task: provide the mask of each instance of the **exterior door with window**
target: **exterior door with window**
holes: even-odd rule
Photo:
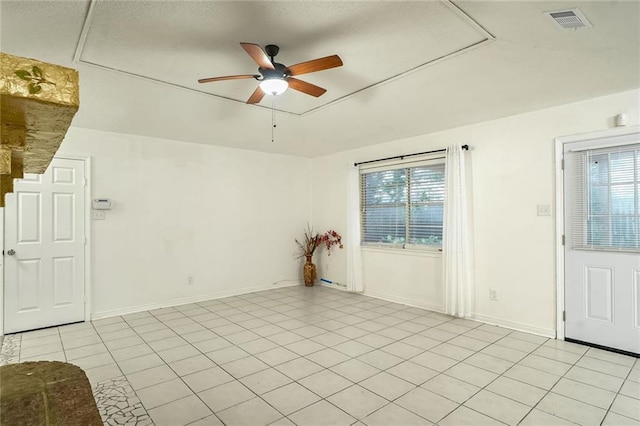
[[[5,213],[5,278],[4,282],[5,322],[5,333],[11,333],[85,320],[84,287],[84,258],[85,230],[84,226],[85,192],[84,161],[78,160],[54,158],[45,174],[25,174],[24,179],[15,180],[14,193],[7,195]]]
[[[640,354],[640,136],[636,134],[564,144],[565,241],[565,338]]]

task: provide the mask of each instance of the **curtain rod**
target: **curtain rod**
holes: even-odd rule
[[[396,159],[403,159],[407,157],[422,155],[429,154],[433,153],[446,152],[446,149],[438,149],[440,150],[435,150],[423,152],[409,154],[390,157],[385,158],[354,163],[354,166],[358,166],[364,164]],[[470,146],[466,145],[462,145],[462,150],[468,150]]]

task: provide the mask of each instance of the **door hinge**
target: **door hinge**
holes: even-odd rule
[[[563,233],[561,243],[564,247],[565,243],[565,236]]]
[[[562,318],[563,322],[566,322],[566,311],[563,311],[562,314]]]
[[[84,236],[84,245],[88,244],[87,243],[87,238],[88,237]]]
[[[565,166],[565,160],[563,159],[561,159],[561,169],[564,170]]]
[[[88,185],[88,181],[87,178],[83,178],[84,186],[87,186]]]

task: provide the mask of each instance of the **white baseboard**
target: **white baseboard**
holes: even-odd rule
[[[170,300],[148,304],[128,307],[98,312],[92,313],[91,320],[95,320],[117,316],[124,315],[156,309],[182,305],[200,302],[239,295],[249,293],[279,288],[290,287],[303,284],[298,281],[286,280],[274,285],[258,286],[234,290],[224,291]]]
[[[364,295],[379,299],[402,304],[409,306],[428,310],[440,313],[444,312],[443,306],[421,301],[417,301],[414,299],[406,298],[387,294],[367,291],[365,288]]]
[[[469,319],[475,320],[486,324],[495,325],[515,330],[551,338],[556,338],[556,333],[555,329],[550,329],[512,321],[502,319],[480,314],[474,314]],[[365,291],[364,295],[379,299],[400,303],[405,305],[429,310],[440,313],[444,313],[444,307],[426,302],[418,301],[412,299],[374,292]]]
[[[95,320],[151,310],[194,303],[272,289],[296,286],[305,284],[298,281],[283,281],[276,285],[258,286],[246,288],[239,290],[232,290],[206,294],[171,300],[98,312],[92,314],[91,319]],[[502,319],[486,315],[474,314],[471,319],[481,322],[551,338],[555,338],[555,330]],[[366,291],[362,294],[366,296],[428,310],[444,314],[444,306],[388,294]],[[320,282],[316,284],[324,287],[347,291],[341,287]]]
[[[329,288],[336,289],[342,291],[348,292],[348,291],[345,285],[345,287],[334,284],[325,283],[325,282],[320,281],[316,283],[313,285],[317,285]]]
[[[480,314],[475,314],[472,319],[492,325],[495,325],[515,330],[529,333],[555,339],[556,335],[555,329],[552,329],[511,321]]]

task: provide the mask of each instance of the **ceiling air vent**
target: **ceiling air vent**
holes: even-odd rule
[[[568,10],[556,11],[549,12],[545,12],[553,21],[558,28],[563,29],[567,29],[588,28],[592,27],[591,23],[587,19],[582,12],[577,9],[572,9]]]

